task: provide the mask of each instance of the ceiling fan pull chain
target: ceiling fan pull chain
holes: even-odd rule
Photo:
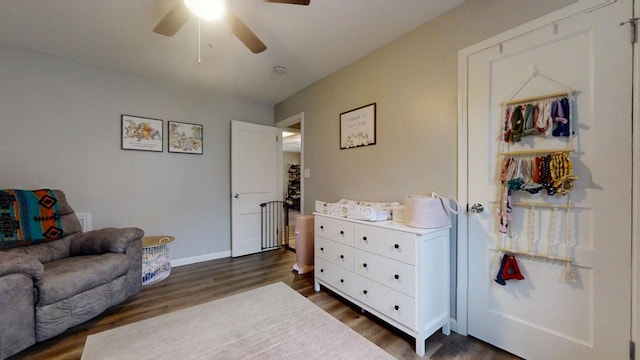
[[[200,18],[198,18],[198,63],[200,66],[201,62],[201,29],[200,25],[201,23]]]

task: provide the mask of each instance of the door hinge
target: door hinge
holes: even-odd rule
[[[629,359],[631,360],[635,360],[635,343],[634,341],[630,341],[629,346]]]
[[[620,27],[626,24],[630,24],[631,38],[631,44],[635,44],[636,43],[638,38],[637,29],[638,21],[640,18],[636,17],[635,17],[620,23]]]

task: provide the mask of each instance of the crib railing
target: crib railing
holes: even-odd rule
[[[260,204],[261,208],[261,228],[262,250],[270,250],[285,247],[289,248],[289,221],[288,214],[289,206],[286,202],[280,201],[273,201]]]

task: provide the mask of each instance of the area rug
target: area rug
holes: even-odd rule
[[[393,357],[339,321],[283,283],[279,282],[232,296],[88,336],[82,356],[82,360],[107,359],[306,359],[394,359]]]

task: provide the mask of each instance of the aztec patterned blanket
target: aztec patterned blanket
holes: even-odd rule
[[[44,189],[31,191],[27,190],[7,189],[0,191],[0,248],[6,248],[58,239],[64,236],[56,197],[53,191],[49,189]]]

